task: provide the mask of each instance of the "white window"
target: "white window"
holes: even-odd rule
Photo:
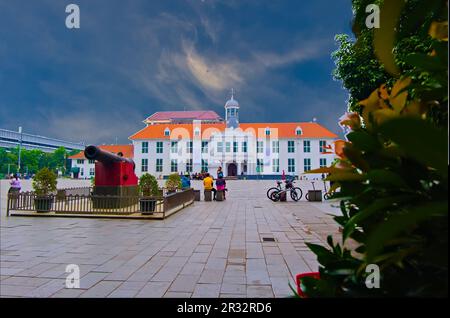
[[[309,158],[305,158],[304,161],[304,172],[307,172],[311,170],[311,159]]]
[[[247,142],[245,141],[243,142],[242,143],[242,151],[243,153],[247,153]]]
[[[172,141],[171,144],[171,152],[172,154],[176,154],[178,151],[178,142],[176,141]]]
[[[171,162],[171,172],[178,172],[178,163],[176,159],[172,159]]]
[[[77,164],[84,164],[84,160],[82,159],[77,159]]]
[[[279,153],[279,141],[272,141],[272,152],[275,153]]]
[[[271,133],[270,128],[266,128],[265,130],[265,134],[266,136],[270,136]]]
[[[303,134],[302,131],[303,130],[299,127],[297,127],[295,133],[298,137],[299,136]]]
[[[192,153],[193,151],[193,143],[192,141],[188,141],[186,144],[187,149],[187,153]]]
[[[263,153],[264,149],[264,145],[263,141],[257,141],[257,153]]]
[[[256,170],[257,168],[257,173],[263,173],[264,171],[264,164],[262,159],[257,159],[257,165]]]
[[[320,168],[328,167],[327,166],[327,159],[325,158],[320,158]]]
[[[162,172],[163,170],[163,159],[158,158],[157,160],[156,158],[156,172]]]
[[[164,136],[170,136],[170,129],[168,128],[167,127],[164,131]]]
[[[322,153],[326,152],[326,148],[327,144],[325,140],[320,140],[319,143],[319,152]]]
[[[157,142],[156,145],[156,153],[163,153],[163,142]]]
[[[88,163],[91,164],[95,164],[95,160],[89,159]]]
[[[273,159],[272,166],[272,172],[277,173],[279,173],[280,169],[279,164],[279,159]]]
[[[226,151],[228,154],[231,150],[231,143],[229,142],[227,142],[225,143],[226,147]]]
[[[294,153],[295,151],[295,142],[293,141],[288,141],[288,153]]]
[[[223,151],[223,142],[217,142],[217,151],[218,153],[222,153]]]
[[[202,150],[201,148],[202,153],[208,153],[208,141],[202,141]]]
[[[200,134],[200,129],[199,128],[195,128],[194,134],[195,136],[199,136]]]
[[[294,173],[295,171],[295,159],[293,158],[289,158],[288,161],[288,172],[290,173]]]
[[[142,142],[142,153],[148,153],[148,142]]]
[[[187,173],[191,173],[193,170],[193,160],[191,159],[187,159],[186,164],[186,171]]]
[[[311,142],[308,140],[304,140],[303,144],[304,152],[305,153],[310,153],[311,151]]]
[[[204,159],[202,159],[201,162],[201,171],[204,172],[208,172],[208,160]]]
[[[95,174],[95,168],[90,168],[89,172],[90,176],[94,176]]]
[[[148,172],[148,159],[142,159],[141,164],[141,171],[144,172]]]

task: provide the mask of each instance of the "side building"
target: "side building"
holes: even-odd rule
[[[136,174],[139,176],[146,172],[150,173],[161,179],[172,173],[191,173],[211,172],[214,176],[217,169],[221,166],[226,177],[233,177],[244,176],[250,179],[279,179],[283,173],[299,177],[304,173],[316,168],[328,166],[335,158],[332,149],[337,135],[315,122],[265,123],[241,123],[239,119],[239,104],[232,95],[225,105],[225,120],[221,120],[219,116],[212,111],[202,112],[159,112],[145,119],[146,127],[129,137],[134,147],[134,158],[136,165]],[[206,113],[208,114],[207,120],[200,117]],[[305,178],[321,177],[316,175],[310,175]],[[155,117],[159,120],[151,120]]]

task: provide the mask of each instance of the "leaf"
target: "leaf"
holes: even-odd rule
[[[392,239],[397,235],[406,231],[409,231],[423,221],[438,216],[442,216],[448,213],[448,201],[442,201],[438,202],[432,202],[408,209],[405,213],[393,215],[379,225],[369,234],[366,245],[367,251],[367,261],[371,262],[383,248],[388,240]]]
[[[375,170],[371,170],[371,171],[367,173],[368,180],[376,184],[383,184],[392,186],[398,188],[408,188],[408,187],[404,180],[398,174],[388,170],[377,169]]]
[[[400,113],[401,111],[404,107],[408,96],[408,92],[404,89],[407,88],[411,83],[411,79],[410,77],[406,77],[397,81],[394,85],[391,92],[391,97],[390,95],[389,101],[392,106],[396,112]]]
[[[411,195],[405,196],[397,196],[386,198],[376,200],[374,203],[370,205],[366,208],[360,211],[350,218],[346,225],[344,226],[343,235],[344,240],[348,238],[353,232],[358,224],[365,220],[380,210],[384,210],[388,208],[393,206],[394,204],[398,204],[409,201],[415,197]]]
[[[306,243],[306,244],[313,253],[317,255],[318,262],[323,265],[327,264],[336,259],[336,257],[331,251],[324,247],[323,246],[311,243]]]
[[[447,132],[437,128],[427,121],[414,117],[405,117],[407,116],[393,119],[386,122],[379,127],[379,132],[397,144],[400,149],[402,149],[407,156],[438,170],[441,175],[447,177],[448,166],[447,159],[448,147]]]
[[[395,76],[399,75],[399,70],[395,62],[395,59],[393,53],[394,44],[396,37],[397,27],[401,12],[405,3],[405,0],[391,0],[387,1],[384,1],[380,9],[380,28],[374,30],[374,38],[373,42],[375,54],[384,67],[387,72]]]
[[[372,135],[365,131],[361,130],[359,131],[355,131],[351,132],[346,136],[349,141],[357,148],[364,151],[374,151],[380,148],[380,144],[378,140]]]
[[[324,180],[329,181],[361,181],[366,180],[366,176],[364,176],[364,175],[352,172],[341,172],[339,173],[331,174]]]
[[[440,22],[433,21],[430,26],[429,33],[430,36],[435,39],[443,41],[448,41],[448,21]]]

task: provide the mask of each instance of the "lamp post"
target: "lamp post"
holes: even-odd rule
[[[22,127],[20,125],[19,130],[20,138],[18,154],[18,163],[17,172],[20,173],[21,163],[21,151],[23,139]]]

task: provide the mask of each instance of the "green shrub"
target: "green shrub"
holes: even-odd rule
[[[165,184],[166,188],[170,191],[174,191],[177,189],[181,189],[182,187],[181,177],[176,173],[172,173],[174,174],[169,175],[168,179],[167,179]]]
[[[158,196],[159,194],[159,188],[158,183],[156,179],[153,175],[146,173],[140,177],[139,182],[139,188],[142,194],[147,197],[150,196]]]
[[[51,193],[52,192],[56,191],[57,181],[57,175],[53,172],[47,168],[43,168],[37,172],[32,182],[32,187],[35,193],[40,196],[43,195],[47,195]]]

